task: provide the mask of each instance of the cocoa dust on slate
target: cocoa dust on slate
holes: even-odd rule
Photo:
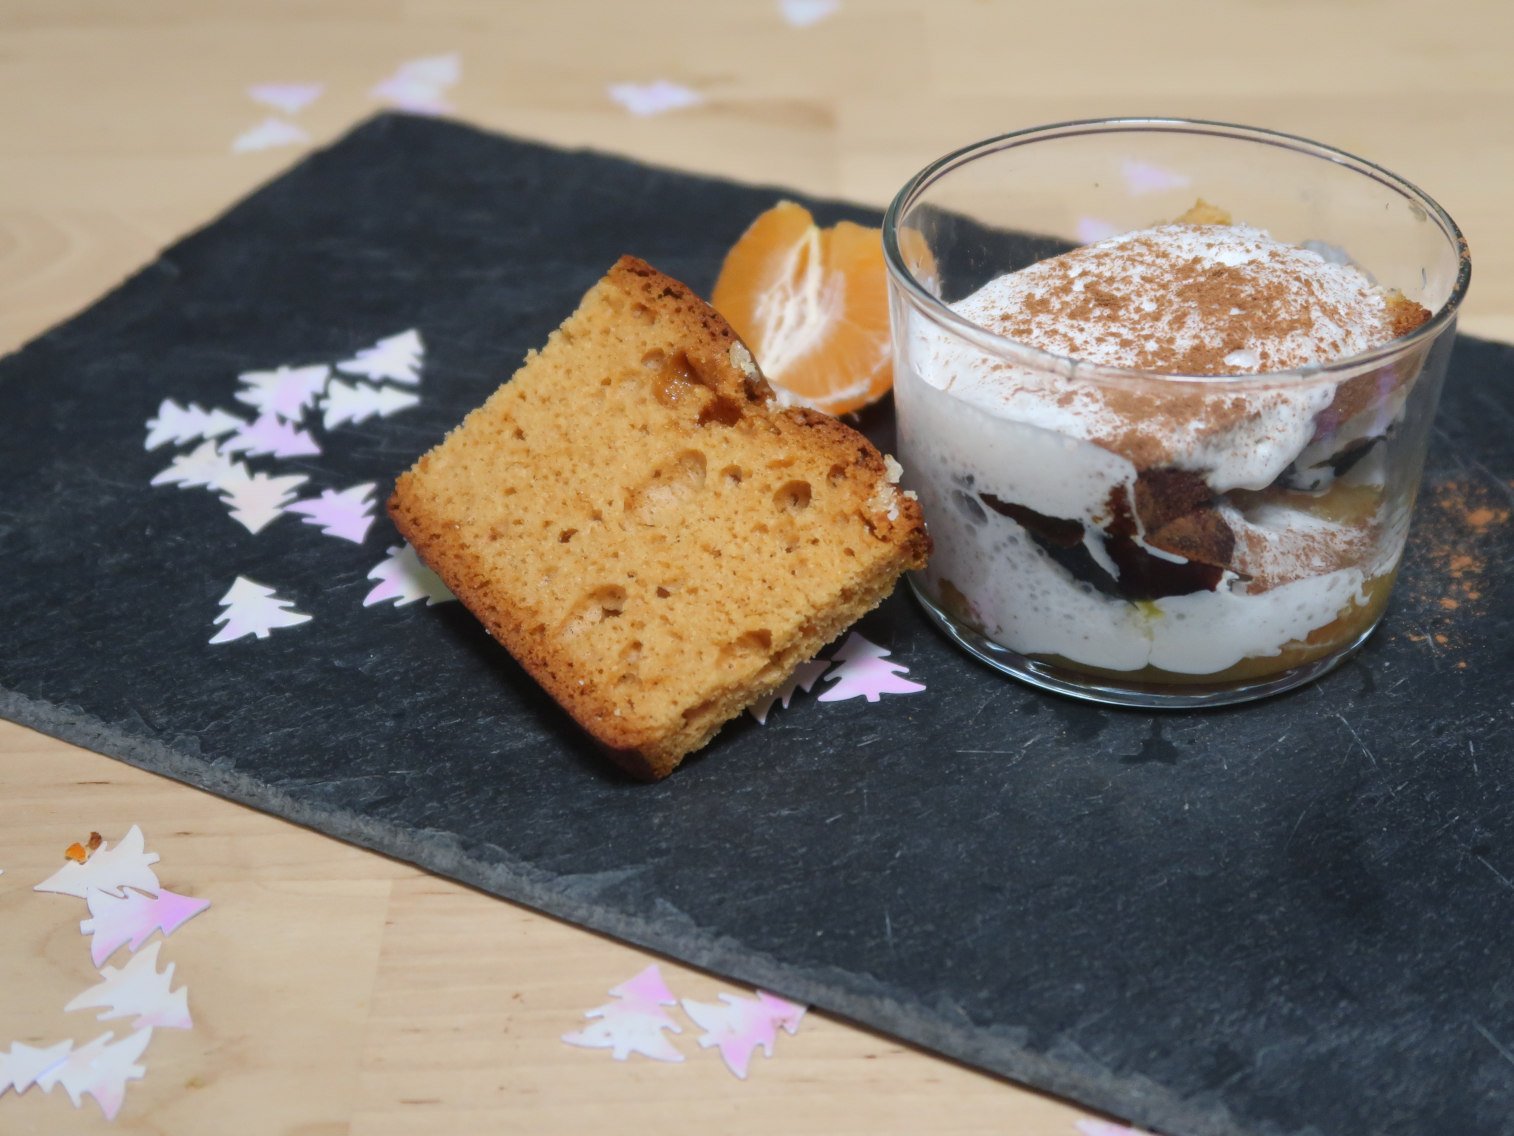
[[[1431,615],[1430,623],[1405,631],[1409,641],[1424,645],[1437,655],[1458,653],[1457,630],[1482,613],[1487,565],[1486,544],[1510,521],[1510,510],[1491,502],[1491,491],[1484,485],[1457,479],[1429,487],[1420,505],[1419,523],[1411,543],[1418,546],[1419,558],[1428,561],[1427,569],[1416,573],[1407,597],[1411,606]],[[1455,659],[1455,669],[1467,669],[1468,663],[1464,657]]]

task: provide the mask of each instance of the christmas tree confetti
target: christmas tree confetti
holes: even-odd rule
[[[328,386],[326,395],[321,404],[323,415],[323,427],[327,430],[346,424],[359,424],[376,415],[385,417],[419,404],[420,399],[417,395],[390,385],[375,386],[364,382],[350,384],[334,378]]]
[[[101,891],[90,891],[87,897],[90,918],[80,922],[80,933],[91,937],[91,958],[97,969],[123,945],[134,953],[155,933],[160,931],[166,939],[185,923],[210,907],[210,901],[181,895],[167,890],[154,888],[155,894],[145,894],[140,891],[127,891],[120,897]]]
[[[361,376],[373,381],[387,380],[413,386],[419,383],[424,354],[424,345],[417,330],[412,329],[397,335],[379,340],[374,346],[360,350],[354,358],[337,363],[335,368],[342,372]]]
[[[795,1034],[807,1008],[758,990],[754,999],[726,993],[719,994],[721,1005],[686,1000],[682,1002],[683,1011],[705,1032],[697,1039],[701,1048],[717,1047],[729,1070],[739,1078],[746,1079],[752,1057],[759,1047],[770,1058],[779,1027],[791,1035]]]
[[[13,1042],[8,1052],[0,1052],[0,1097],[12,1089],[18,1094],[25,1092],[43,1074],[61,1065],[72,1051],[73,1043],[70,1039],[48,1047],[35,1048],[20,1042]]]
[[[826,682],[835,684],[818,696],[818,702],[831,702],[864,697],[871,703],[878,702],[882,694],[907,694],[925,691],[925,686],[901,677],[909,670],[904,665],[885,661],[892,652],[872,643],[854,631],[835,655],[833,661],[837,664],[824,678]]]
[[[231,148],[233,152],[249,152],[290,145],[300,145],[311,141],[308,133],[300,127],[284,120],[270,117],[234,138]]]
[[[786,22],[795,27],[807,27],[812,26],[834,15],[840,9],[840,0],[779,0],[779,9]]]
[[[124,1100],[126,1082],[143,1078],[146,1068],[136,1063],[151,1040],[152,1029],[144,1029],[132,1033],[119,1042],[111,1043],[114,1033],[107,1032],[88,1044],[69,1053],[63,1061],[37,1077],[36,1084],[46,1092],[50,1092],[55,1084],[61,1084],[76,1108],[81,1106],[83,1096],[93,1096],[107,1119],[115,1119]]]
[[[133,825],[116,846],[105,842],[83,862],[67,862],[46,880],[35,886],[34,890],[86,898],[92,893],[103,893],[117,897],[124,896],[128,888],[154,893],[159,892],[159,883],[151,866],[159,861],[159,854],[146,852],[143,834],[138,826]]]
[[[217,441],[207,440],[191,452],[178,454],[169,466],[151,479],[150,485],[176,485],[183,489],[202,487],[224,490],[252,476],[245,464],[221,453]]]
[[[309,479],[303,475],[271,476],[259,471],[225,488],[220,498],[227,506],[231,517],[255,535],[281,516],[294,499],[297,489]]]
[[[217,408],[207,410],[192,402],[183,407],[172,399],[164,399],[160,405],[157,416],[147,422],[148,431],[143,448],[150,451],[168,443],[180,445],[197,440],[219,438],[244,425],[244,420],[230,413]]]
[[[607,89],[608,96],[635,116],[651,116],[698,105],[706,101],[701,93],[663,78],[649,83],[622,83],[610,85]]]
[[[325,365],[300,367],[281,366],[272,371],[245,372],[237,378],[243,388],[234,395],[237,400],[254,408],[260,417],[270,415],[289,423],[300,421],[306,409],[314,407],[330,375],[330,368]]]
[[[337,537],[361,544],[374,520],[374,483],[363,483],[340,491],[327,489],[316,498],[298,501],[288,506],[286,511],[304,516],[306,524],[320,526],[323,534]]]
[[[364,598],[363,605],[369,606],[391,600],[398,607],[424,599],[429,606],[457,599],[438,576],[421,561],[413,548],[408,544],[388,548],[388,557],[367,574],[367,579],[380,581]]]
[[[413,60],[401,65],[395,73],[375,86],[370,93],[373,97],[400,109],[423,114],[441,114],[452,110],[443,93],[458,82],[461,72],[460,58],[455,54]]]
[[[1090,1117],[1085,1117],[1076,1121],[1075,1126],[1082,1136],[1151,1136],[1147,1132],[1133,1128]]]
[[[158,1028],[191,1029],[192,1025],[187,1003],[187,988],[171,989],[175,964],[170,962],[161,973],[157,967],[160,942],[155,942],[131,957],[123,968],[105,965],[101,970],[101,981],[75,997],[64,1008],[66,1012],[88,1009],[103,1009],[96,1019],[102,1021],[131,1017],[131,1029]]]
[[[592,1021],[582,1029],[563,1035],[562,1042],[577,1047],[611,1049],[614,1060],[625,1061],[634,1052],[662,1062],[681,1062],[685,1059],[663,1032],[681,1033],[682,1029],[666,1012],[664,1007],[677,1005],[677,1000],[668,989],[657,965],[653,964],[633,978],[609,990],[616,1001],[586,1012],[585,1017]]]
[[[324,93],[324,85],[319,83],[262,83],[248,86],[246,90],[249,97],[254,101],[281,111],[289,116],[297,114],[319,98]]]
[[[270,413],[262,415],[251,423],[242,423],[229,439],[220,444],[223,453],[241,453],[251,456],[269,455],[280,458],[317,455],[321,453],[320,446],[309,434],[274,414]]]
[[[772,695],[761,698],[748,708],[750,714],[761,724],[765,725],[768,716],[775,703],[781,703],[782,708],[787,709],[796,691],[801,689],[808,694],[830,665],[829,660],[815,659],[800,664],[795,673],[779,690]]]
[[[222,644],[249,635],[265,640],[274,629],[294,626],[309,621],[312,616],[292,610],[293,601],[279,598],[274,590],[239,575],[219,602],[225,610],[213,620],[214,624],[226,624],[208,641],[212,644]]]

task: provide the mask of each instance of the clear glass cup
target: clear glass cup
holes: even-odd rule
[[[1295,687],[1339,664],[1366,640],[1383,615],[1400,560],[1470,267],[1465,241],[1446,211],[1402,178],[1336,149],[1264,130],[1189,120],[1122,119],[1066,123],[1000,136],[952,153],[919,172],[892,201],[884,220],[895,364],[895,401],[905,485],[919,495],[935,548],[930,564],[910,580],[925,609],[952,639],[985,662],[1032,684],[1096,702],[1147,707],[1188,707],[1244,701]],[[1275,238],[1354,264],[1384,289],[1395,289],[1432,312],[1419,328],[1380,347],[1320,366],[1243,377],[1161,374],[1081,362],[1021,344],[965,319],[952,306],[1000,276],[1094,239],[1175,219],[1202,197]],[[1200,533],[1187,556],[1149,543],[1135,502],[1200,501],[1186,525]],[[1033,377],[1044,398],[993,399],[950,376],[999,369]],[[1121,418],[1118,443],[1056,407],[1069,391]]]

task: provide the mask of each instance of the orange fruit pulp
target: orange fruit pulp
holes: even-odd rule
[[[883,396],[892,386],[887,289],[880,230],[845,221],[821,230],[805,207],[784,200],[758,217],[727,254],[712,295],[712,304],[744,340],[781,399],[838,415],[861,407]]]

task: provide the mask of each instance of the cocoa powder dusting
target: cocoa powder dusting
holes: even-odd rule
[[[1486,544],[1510,522],[1511,510],[1483,499],[1490,493],[1486,486],[1457,479],[1438,484],[1421,506],[1410,556],[1417,550],[1421,568],[1405,580],[1410,606],[1430,613],[1435,622],[1406,631],[1407,639],[1437,654],[1459,654],[1467,625],[1482,615],[1488,565]],[[1464,655],[1455,659],[1454,666],[1464,671],[1469,665]]]

